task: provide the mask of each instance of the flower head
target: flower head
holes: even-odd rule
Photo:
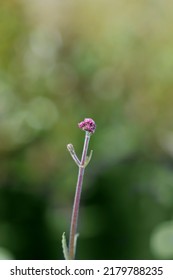
[[[78,124],[79,128],[80,128],[85,131],[89,131],[88,132],[93,134],[95,132],[96,126],[95,121],[90,118],[85,118],[84,121],[83,121]]]

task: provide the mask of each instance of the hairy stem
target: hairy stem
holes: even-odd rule
[[[90,133],[88,132],[86,132],[82,155],[79,168],[76,189],[74,201],[72,214],[71,221],[70,233],[69,246],[69,258],[71,259],[75,259],[75,250],[76,242],[75,242],[77,231],[77,227],[79,210],[80,200],[82,188],[84,172],[85,170],[85,165],[87,154],[88,147],[90,138]]]

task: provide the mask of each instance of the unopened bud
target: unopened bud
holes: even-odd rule
[[[84,121],[83,121],[78,124],[79,128],[80,128],[85,131],[89,131],[88,132],[93,134],[95,132],[96,126],[95,121],[90,118],[85,118]]]
[[[68,144],[67,147],[68,151],[72,153],[74,153],[74,148],[72,144]]]

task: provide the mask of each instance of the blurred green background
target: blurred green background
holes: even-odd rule
[[[76,125],[86,117],[92,117],[97,125],[97,130],[91,139],[90,148],[94,150],[92,159],[86,170],[81,202],[79,228],[80,236],[78,240],[77,259],[173,259],[173,19],[172,14],[173,2],[154,0],[121,0],[117,1],[109,0],[81,1],[61,0],[1,0],[0,7],[0,259],[62,259],[61,238],[63,231],[68,237],[77,173],[77,168],[66,148],[67,143],[73,143],[77,154],[81,154],[85,134]]]

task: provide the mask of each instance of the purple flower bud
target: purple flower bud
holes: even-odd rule
[[[83,121],[78,124],[79,128],[80,128],[85,131],[89,131],[88,132],[93,134],[95,132],[96,126],[95,122],[90,118],[85,118],[84,121]]]

